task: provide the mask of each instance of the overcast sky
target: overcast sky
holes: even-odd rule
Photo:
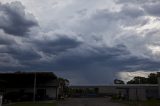
[[[92,85],[111,84],[115,78],[119,78],[125,80],[125,81],[130,79],[136,75],[146,76],[150,72],[160,71],[160,0],[0,0],[0,72],[21,71],[52,71],[59,76],[69,79],[71,84],[78,85],[90,84]]]

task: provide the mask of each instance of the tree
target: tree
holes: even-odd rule
[[[158,74],[152,73],[148,76],[148,83],[153,84],[158,84],[158,79],[157,81],[158,77]]]
[[[131,80],[126,83],[129,84],[147,84],[148,83],[147,80],[148,82],[147,78],[138,76],[135,77]]]
[[[59,91],[60,95],[59,93],[59,98],[63,97],[67,95],[68,95],[69,89],[68,85],[69,87],[69,80],[62,78],[58,78],[59,86],[60,86]]]
[[[135,77],[131,80],[126,83],[128,84],[158,84],[158,79],[157,81],[158,75],[158,73],[150,73],[147,78],[138,76]]]

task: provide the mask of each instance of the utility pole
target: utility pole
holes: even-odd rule
[[[34,82],[33,95],[33,99],[34,103],[36,99],[36,81],[37,83],[36,79],[37,81],[36,77],[36,73],[35,71],[34,78]]]

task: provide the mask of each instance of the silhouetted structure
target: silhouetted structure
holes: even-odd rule
[[[59,81],[57,77],[54,73],[50,72],[18,72],[14,73],[0,73],[0,92],[3,97],[5,102],[8,101],[14,102],[15,101],[23,101],[40,100],[47,100],[54,99],[58,98],[58,94],[59,95],[63,92],[59,92],[62,87],[60,83],[59,85]]]

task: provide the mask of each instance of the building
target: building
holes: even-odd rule
[[[59,81],[57,77],[54,73],[50,72],[17,72],[15,73],[0,73],[0,94],[3,95],[4,101],[24,101],[39,100],[43,100],[56,99],[61,92],[58,90],[62,88],[59,83]]]
[[[143,100],[154,99],[158,99],[159,97],[158,92],[159,92],[158,88],[158,84],[128,84],[126,85],[117,85],[116,87],[117,91],[117,95],[124,97],[124,99],[130,100],[145,101]]]
[[[92,90],[96,89],[97,90],[96,95],[99,96],[117,96],[119,98],[127,100],[137,100],[141,101],[149,99],[158,99],[160,96],[159,94],[160,90],[160,81],[159,84],[121,84],[109,85],[93,86],[72,86],[69,88],[74,89],[83,89],[81,90],[90,89],[94,89]],[[81,95],[80,93],[79,95]],[[87,96],[86,94],[85,96]]]

